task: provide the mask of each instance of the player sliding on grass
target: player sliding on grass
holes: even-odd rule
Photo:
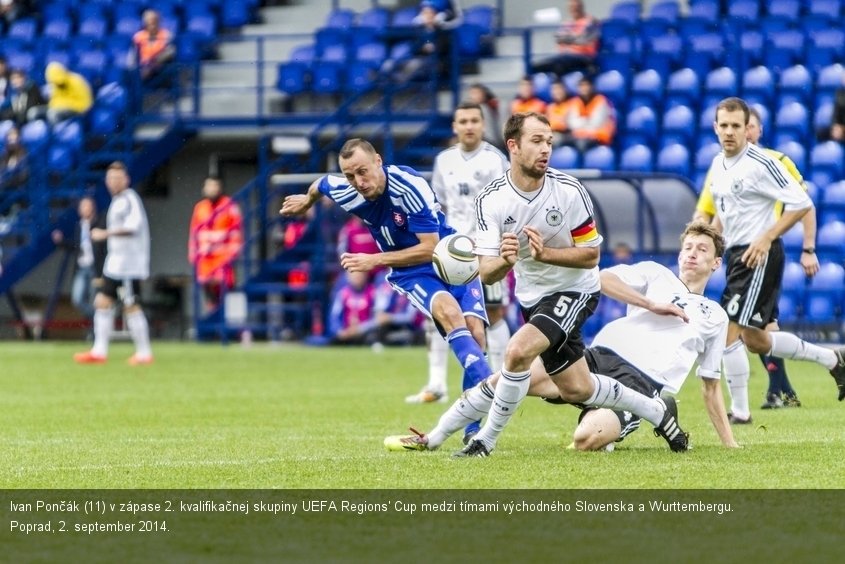
[[[427,182],[412,169],[390,165],[385,167],[371,143],[361,139],[351,139],[344,144],[339,153],[339,165],[346,179],[325,175],[312,183],[306,194],[292,195],[285,198],[281,211],[284,216],[302,215],[323,196],[327,196],[348,212],[360,217],[367,226],[382,252],[373,254],[343,253],[340,265],[349,272],[369,272],[378,266],[391,267],[387,280],[396,291],[406,296],[421,311],[434,321],[436,328],[449,344],[464,370],[463,389],[471,388],[492,373],[484,357],[486,315],[481,284],[478,278],[465,286],[449,286],[438,278],[432,265],[433,251],[440,238],[456,232],[446,222],[433,191]],[[471,426],[466,432],[474,434],[475,429]]]
[[[661,392],[677,393],[696,361],[700,364],[697,373],[703,383],[702,392],[709,417],[724,447],[737,447],[726,414],[720,387],[720,367],[728,321],[727,316],[717,303],[701,295],[711,274],[720,267],[725,242],[716,230],[703,223],[691,223],[680,237],[682,246],[678,259],[680,275],[676,276],[666,267],[649,261],[631,265],[620,265],[601,271],[602,294],[629,304],[628,315],[612,322],[602,329],[585,355],[590,371],[604,374],[643,394],[656,396]],[[433,431],[426,435],[388,437],[384,443],[389,450],[423,450],[436,448],[453,432],[466,415],[490,409],[489,388],[496,385],[496,376],[468,392],[444,415]],[[613,411],[588,405],[583,408],[574,436],[574,447],[583,450],[597,450],[622,439],[639,427],[640,418],[627,411]],[[563,403],[557,387],[547,374],[541,362],[532,364],[529,395],[542,397],[553,403]],[[663,314],[657,305],[667,303],[680,307],[686,315],[687,320]]]

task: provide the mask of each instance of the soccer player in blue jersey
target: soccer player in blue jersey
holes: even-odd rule
[[[281,211],[282,215],[295,216],[303,214],[323,196],[328,197],[348,212],[360,217],[369,228],[381,251],[375,254],[345,253],[341,256],[341,266],[349,272],[363,271],[368,272],[380,266],[391,267],[387,280],[396,291],[406,295],[417,308],[431,318],[464,368],[463,390],[470,389],[492,373],[484,357],[486,315],[481,284],[478,279],[464,286],[450,286],[437,278],[432,265],[433,250],[440,238],[456,232],[446,224],[433,190],[421,176],[411,168],[383,164],[381,157],[367,140],[355,138],[344,143],[339,154],[339,165],[345,178],[327,175],[315,180],[306,193],[285,197]]]

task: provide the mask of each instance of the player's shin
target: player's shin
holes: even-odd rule
[[[482,442],[489,452],[495,448],[497,439],[527,394],[530,384],[530,372],[512,373],[502,369],[502,377],[497,381],[493,402],[487,420],[479,433],[475,436],[475,440]]]
[[[794,360],[803,360],[812,361],[821,364],[830,370],[837,364],[837,359],[834,351],[805,341],[790,333],[780,331],[769,333],[772,344],[770,354]]]
[[[750,374],[750,367],[746,350],[742,341],[737,341],[726,348],[723,357],[723,364],[726,379],[728,383],[731,397],[731,412],[737,419],[748,419],[750,415],[750,409],[748,399],[748,382]]]
[[[489,412],[494,396],[494,391],[486,380],[477,386],[465,391],[440,418],[435,428],[427,433],[429,449],[437,448],[450,436],[468,424],[483,418]]]
[[[603,407],[619,411],[629,411],[648,421],[657,427],[663,418],[665,411],[663,404],[656,399],[647,396],[625,386],[618,381],[601,374],[589,373],[594,387],[592,394],[584,403],[589,406]]]

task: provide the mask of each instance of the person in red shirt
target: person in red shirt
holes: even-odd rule
[[[175,51],[171,32],[160,27],[160,16],[155,10],[146,10],[143,14],[143,29],[135,33],[133,40],[136,50],[142,79],[148,78],[160,70],[163,65],[173,59]]]
[[[195,270],[196,281],[203,288],[207,309],[214,309],[219,306],[223,290],[234,288],[235,278],[233,263],[239,254],[243,244],[242,221],[241,213],[236,203],[223,193],[222,180],[209,175],[203,186],[203,199],[198,202],[194,208],[190,228],[188,257]]]
[[[600,32],[600,22],[594,17],[586,13],[582,0],[569,0],[569,7],[570,19],[563,22],[555,36],[558,46],[558,54],[533,65],[532,73],[545,72],[554,72],[559,78],[571,72],[580,71],[595,75],[595,61],[598,51]]]

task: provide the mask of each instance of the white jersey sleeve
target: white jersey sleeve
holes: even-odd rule
[[[726,341],[729,322],[726,313],[720,308],[710,308],[714,311],[709,319],[709,327],[703,329],[704,337],[704,350],[699,356],[698,361],[699,365],[696,373],[700,378],[717,379],[721,379],[721,365]]]

